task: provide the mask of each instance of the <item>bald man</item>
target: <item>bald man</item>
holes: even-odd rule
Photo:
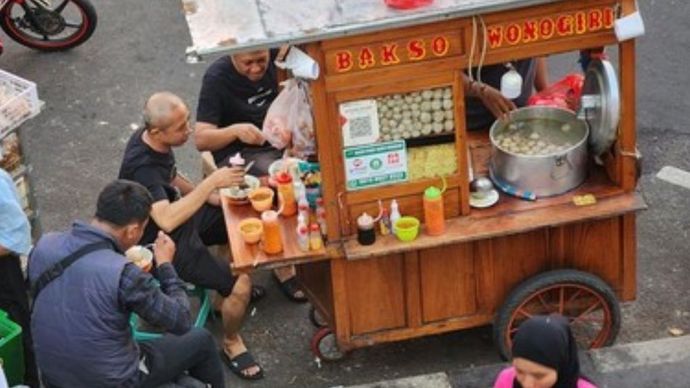
[[[161,92],[153,95],[147,100],[144,109],[144,127],[134,133],[127,144],[118,178],[135,181],[146,187],[153,197],[150,219],[140,243],[145,244],[153,242],[160,229],[170,235],[177,245],[174,261],[175,268],[183,280],[202,287],[215,290],[223,297],[221,311],[223,319],[224,335],[222,358],[233,372],[244,378],[254,379],[262,377],[262,370],[247,350],[238,333],[252,292],[251,280],[247,275],[233,277],[227,259],[214,257],[206,246],[227,243],[227,235],[216,189],[244,183],[244,171],[240,168],[221,167],[196,186],[177,172],[173,148],[181,146],[187,141],[191,133],[188,108],[180,98],[169,92]]]

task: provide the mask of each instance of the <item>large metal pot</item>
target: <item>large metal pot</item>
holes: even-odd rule
[[[518,192],[532,192],[538,197],[558,195],[577,187],[585,180],[587,173],[589,129],[585,122],[578,119],[574,113],[564,109],[542,106],[530,106],[513,111],[507,121],[497,120],[490,129],[490,136],[492,144],[492,154],[490,168],[491,177],[502,189]],[[512,151],[497,142],[497,137],[519,128],[523,130],[539,126],[539,131],[551,133],[558,131],[566,133],[569,139],[574,139],[569,147],[534,156],[520,151]]]

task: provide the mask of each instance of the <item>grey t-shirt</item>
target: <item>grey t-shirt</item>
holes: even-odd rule
[[[493,115],[483,104],[479,98],[475,97],[466,97],[465,101],[466,117],[466,125],[468,130],[475,130],[488,129],[496,119]],[[536,71],[536,61],[532,58],[511,63],[523,78],[523,84],[521,96],[513,100],[518,107],[525,106],[534,89],[534,82]],[[509,69],[503,64],[497,64],[488,66],[482,68],[481,75],[482,82],[495,88],[500,89],[501,78]],[[474,78],[478,80],[476,67],[473,71]]]

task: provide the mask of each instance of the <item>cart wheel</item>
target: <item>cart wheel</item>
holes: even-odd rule
[[[309,318],[312,324],[317,328],[321,328],[326,327],[328,326],[328,322],[323,318],[317,309],[313,306],[311,306],[309,312]]]
[[[339,349],[335,335],[327,326],[317,331],[311,342],[311,349],[315,356],[324,361],[329,362],[334,362],[342,360],[347,355]]]
[[[612,345],[619,331],[621,318],[620,307],[613,291],[603,280],[591,274],[575,270],[557,270],[540,274],[522,283],[510,293],[497,315],[494,325],[494,340],[503,359],[509,359],[512,346],[512,339],[521,323],[534,315],[561,314],[569,320],[572,332],[580,349],[589,349]]]

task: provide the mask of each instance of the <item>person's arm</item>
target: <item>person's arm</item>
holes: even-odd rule
[[[158,227],[167,233],[169,233],[191,218],[204,203],[206,202],[213,191],[218,188],[238,185],[244,182],[244,170],[240,168],[221,167],[205,179],[185,196],[178,200],[172,203],[166,199],[155,202],[152,206],[150,215]]]
[[[548,87],[548,74],[547,59],[544,57],[540,57],[535,59],[536,63],[535,64],[536,68],[534,84],[536,91],[540,92]]]
[[[186,177],[178,172],[172,182],[172,185],[178,188],[181,194],[184,196],[190,193],[195,187],[193,183]]]
[[[0,256],[3,256],[8,255],[12,252],[10,251],[1,245],[0,246]]]
[[[216,125],[206,122],[197,122],[195,127],[194,136],[194,141],[196,146],[199,151],[216,151],[225,147],[235,141],[239,140],[247,144],[256,145],[261,145],[266,141],[260,129],[250,123],[241,123],[233,124],[223,128],[220,128]]]
[[[510,111],[517,109],[517,107],[513,101],[503,96],[499,90],[487,84],[476,81],[471,81],[467,75],[463,73],[463,82],[466,96],[479,98],[485,107],[498,119],[505,117]]]
[[[167,331],[177,335],[185,334],[192,326],[192,319],[189,302],[183,283],[178,277],[172,263],[175,250],[174,243],[168,236],[161,232],[158,237],[154,246],[155,257],[158,264],[157,275],[160,286],[156,285],[153,277],[149,274],[144,272],[132,263],[126,264],[121,275],[118,295],[119,300],[125,311],[132,311],[151,324],[164,327]]]

